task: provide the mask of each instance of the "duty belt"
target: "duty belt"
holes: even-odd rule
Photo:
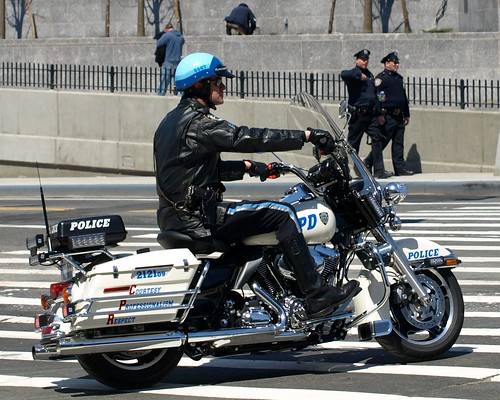
[[[375,106],[355,106],[355,112],[362,115],[372,115],[376,114],[376,110],[377,111]]]
[[[385,109],[386,114],[390,115],[394,117],[398,117],[403,115],[403,110],[401,109]]]

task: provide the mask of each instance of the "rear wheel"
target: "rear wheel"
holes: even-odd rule
[[[464,306],[462,293],[457,281],[451,270],[446,269],[432,270],[419,271],[416,276],[424,288],[429,292],[431,299],[430,303],[425,306],[421,304],[409,286],[402,283],[392,285],[390,305],[393,330],[389,335],[376,338],[380,345],[386,350],[407,361],[422,361],[436,358],[450,349],[459,336],[464,320]]]
[[[150,387],[158,382],[176,367],[182,356],[184,347],[182,346],[178,348],[160,349],[141,351],[81,355],[77,356],[79,362],[84,369],[88,373],[100,382],[108,386],[119,389],[136,389]]]

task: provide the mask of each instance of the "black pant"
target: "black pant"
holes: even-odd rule
[[[356,151],[358,154],[363,135],[366,131],[371,140],[371,151],[367,157],[369,166],[373,166],[376,172],[385,170],[382,151],[383,149],[383,133],[377,116],[370,114],[366,115],[355,113],[352,118],[349,125],[348,140],[351,145]]]
[[[295,211],[292,206],[286,203],[267,201],[263,201],[244,201],[236,203],[232,203],[228,206],[223,224],[214,232],[213,237],[228,243],[232,243],[254,235],[272,232],[276,232],[276,237],[279,243],[290,237],[301,233],[300,225]]]
[[[402,115],[395,117],[388,114],[386,117],[386,122],[381,128],[383,139],[380,144],[382,152],[392,140],[391,150],[392,162],[395,173],[398,173],[406,168],[406,164],[404,158],[404,135],[405,129],[404,120]],[[373,165],[375,170],[378,171],[373,160],[371,152],[365,160],[366,165]]]

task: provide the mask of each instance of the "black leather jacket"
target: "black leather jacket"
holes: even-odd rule
[[[245,172],[245,165],[243,161],[223,161],[220,156],[221,152],[253,153],[258,152],[296,150],[301,149],[305,141],[304,131],[251,128],[244,126],[239,127],[227,121],[218,118],[211,114],[209,108],[202,105],[194,98],[184,96],[175,109],[168,113],[157,128],[154,139],[154,155],[156,167],[157,192],[159,196],[158,224],[161,230],[175,230],[187,233],[194,237],[208,236],[210,231],[202,227],[198,213],[186,209],[176,210],[172,203],[181,202],[185,199],[189,185],[201,187],[222,187],[221,181],[241,180]]]

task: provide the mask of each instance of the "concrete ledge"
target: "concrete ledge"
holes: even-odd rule
[[[3,176],[16,176],[15,166],[24,167],[34,166],[36,162],[62,169],[88,170],[92,173],[120,173],[144,175],[153,173],[152,156],[152,140],[157,126],[167,113],[177,105],[180,98],[173,96],[114,94],[15,89],[0,89],[0,162]],[[498,159],[497,151],[500,128],[500,112],[411,108],[412,117],[406,131],[405,147],[409,168],[425,173],[442,172],[493,172]],[[291,106],[285,101],[226,99],[225,105],[216,111],[217,115],[239,125],[262,127],[301,129],[311,126],[326,128],[318,117]],[[287,162],[304,163],[312,154],[309,144],[299,152],[280,153]],[[244,156],[265,161],[275,160],[272,155],[259,154]],[[325,108],[336,119],[338,109],[337,104],[326,104]],[[390,148],[385,150],[386,168],[391,169]],[[370,150],[364,145],[359,152],[363,158]],[[242,158],[242,155],[224,154],[222,158]],[[31,176],[37,176],[34,169]]]
[[[82,198],[99,196],[157,199],[154,177],[114,176],[99,176],[97,177],[84,177],[48,178],[42,177],[42,183],[46,198],[62,196],[77,196]],[[390,182],[399,182],[404,183],[408,186],[410,199],[414,195],[431,195],[435,196],[444,195],[465,195],[498,196],[500,192],[500,176],[495,176],[490,173],[456,173],[434,174],[418,174],[413,176],[397,177],[378,181],[383,187]],[[224,196],[228,201],[233,195],[240,197],[244,194],[250,197],[266,199],[278,199],[290,188],[299,182],[299,179],[293,176],[286,176],[278,179],[261,182],[256,178],[245,177],[243,181],[226,182],[227,191]],[[0,197],[39,197],[39,183],[38,178],[0,178]]]
[[[498,135],[497,148],[496,153],[495,166],[494,175],[496,176],[500,176],[500,132]]]

